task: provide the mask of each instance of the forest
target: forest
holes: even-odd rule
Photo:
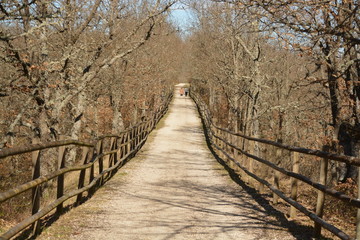
[[[198,1],[182,0],[2,0],[0,7],[0,150],[30,143],[55,141],[61,138],[82,140],[93,139],[106,134],[114,134],[147,119],[172,94],[175,83],[184,82],[191,84],[191,91],[198,94],[208,106],[217,125],[249,136],[267,139],[291,145],[359,157],[360,145],[360,16],[358,0],[202,0]],[[31,158],[4,159],[0,164],[0,191],[31,178]],[[339,163],[330,165],[329,184],[356,197],[358,168]],[[177,8],[186,8],[192,17],[185,35],[170,18],[172,11]],[[303,174],[311,178],[316,178],[319,161],[306,162],[306,157],[302,157]],[[270,149],[265,149],[258,145],[256,150],[260,156],[271,156],[276,154]],[[272,160],[286,168],[291,166],[283,152],[282,158]],[[45,173],[56,169],[56,162],[48,161]],[[357,212],[351,208],[345,215],[353,222]],[[69,155],[69,162],[74,164],[77,160],[75,150]],[[342,214],[343,208],[339,207],[334,213]],[[48,152],[49,157],[54,153]]]

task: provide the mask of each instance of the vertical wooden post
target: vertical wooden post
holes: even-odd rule
[[[261,179],[265,179],[266,177],[266,171],[267,169],[265,164],[259,162],[257,163],[258,169],[256,171],[260,172],[258,173]],[[265,192],[265,188],[264,184],[263,184],[259,182],[258,185],[258,190],[260,194],[263,194]],[[261,145],[257,142],[256,146],[257,148],[257,154],[260,154],[261,150],[260,147]],[[256,135],[257,138],[260,136]]]
[[[40,151],[33,151],[32,154],[32,162],[33,166],[32,179],[34,180],[40,177],[41,173],[41,172]],[[40,185],[35,187],[32,190],[32,215],[36,214],[39,211],[40,207],[41,187]],[[40,227],[41,223],[40,220],[34,223],[32,227],[32,233],[35,237],[40,231]],[[35,144],[39,143],[38,139],[34,138],[36,139],[33,139],[32,143]]]
[[[144,122],[142,122],[139,127],[140,131],[139,132],[139,142],[141,142],[143,140],[144,136]]]
[[[224,143],[224,150],[231,158],[232,153],[231,155],[231,147],[226,143]],[[224,138],[226,142],[230,142],[231,144],[230,135],[230,134],[226,132],[223,132],[223,138]],[[227,160],[227,164],[230,168],[231,166],[232,161],[226,157],[225,157]]]
[[[127,132],[127,140],[126,138],[127,144],[127,153],[128,155],[131,151],[131,139],[132,141],[131,135],[131,131]]]
[[[158,111],[156,111],[154,115],[154,117],[153,130],[155,128],[158,122]]]
[[[226,145],[221,139],[220,142],[219,141],[222,150],[226,152]],[[226,136],[225,132],[224,132],[220,130],[219,129],[220,138],[225,139],[226,137]],[[222,158],[228,165],[228,160],[225,154],[222,151]]]
[[[61,198],[63,196],[64,192],[64,174],[62,174],[58,176],[57,181],[57,199]],[[65,146],[61,146],[60,148],[59,146],[58,161],[58,169],[61,169],[65,167],[65,160],[66,150]],[[58,205],[56,210],[56,214],[61,214],[63,210],[63,204],[59,204],[61,205]],[[61,135],[60,140],[62,140],[65,138],[62,136]]]
[[[236,152],[235,158],[241,165],[243,164],[242,161],[243,156],[237,149]],[[244,180],[244,173],[242,169],[237,166],[236,167],[236,171],[237,169],[241,179]],[[242,139],[241,137],[237,137],[236,143],[237,147],[239,147],[241,150],[242,143]]]
[[[248,170],[249,168],[249,157],[248,157],[245,155],[243,155],[243,167],[247,168]],[[244,143],[243,141],[243,151],[246,153],[248,150],[248,144],[246,144],[250,141],[248,140],[243,139]],[[247,183],[249,183],[249,178],[248,173],[247,175],[244,171],[244,181]]]
[[[146,136],[146,124],[142,123],[141,130],[141,136],[140,141],[142,141]]]
[[[216,142],[215,137],[214,139],[213,132],[214,132],[216,131],[212,124],[209,124],[209,128],[207,132],[207,133],[209,137],[210,142],[211,144],[215,144]]]
[[[150,136],[149,135],[151,131],[151,128],[152,120],[149,120],[148,124],[147,125],[146,136]]]
[[[132,128],[130,132],[130,141],[129,139],[130,143],[130,151],[133,151],[134,147],[134,129],[136,128]]]
[[[122,154],[121,152],[122,159],[125,155],[126,157],[126,150],[127,152],[126,147],[127,149],[126,145],[123,145],[121,148],[122,152],[121,150]],[[125,137],[124,138],[125,140]]]
[[[134,145],[133,149],[136,149],[138,144],[138,140],[139,134],[138,136],[140,126],[136,126],[134,130]]]
[[[118,161],[119,157],[119,152],[120,154],[119,150],[114,154],[113,161],[114,166]],[[116,137],[114,140],[113,146],[113,150],[119,149],[118,148],[118,142],[120,140]]]
[[[94,164],[96,163],[93,163],[90,168],[89,179],[89,184],[94,180],[94,176],[95,168]],[[95,148],[92,149],[91,160],[91,162],[93,162],[97,156],[97,153],[95,149],[96,149],[96,145]],[[93,195],[93,194],[95,191],[95,187],[93,187],[89,189],[88,194],[89,196]]]
[[[88,163],[89,155],[89,148],[87,147],[83,147],[82,150],[82,157],[81,161],[83,164],[84,165]],[[84,187],[85,177],[86,173],[86,169],[82,169],[84,170],[81,170],[79,176],[78,189]],[[82,193],[79,193],[77,196],[76,203],[77,205],[81,203],[82,199]]]
[[[232,139],[231,143],[235,146],[239,147],[238,146],[238,140],[237,142],[238,137],[236,135],[232,135],[231,137]],[[238,159],[238,155],[239,155],[237,150],[234,147],[233,150],[233,157],[236,162]],[[236,171],[237,167],[237,166],[234,162],[233,164],[233,170]],[[237,132],[237,129],[235,129],[235,132]]]
[[[128,132],[128,136],[129,148],[129,152],[133,151],[132,150],[132,146],[133,134],[133,128],[130,128],[132,129]]]
[[[118,160],[120,161],[123,157],[125,154],[125,148],[124,150],[122,145],[124,142],[125,134],[121,134],[121,135],[118,141],[119,143],[119,147],[118,145],[119,149],[119,153]]]
[[[357,211],[356,229],[356,239],[360,239],[360,208],[358,208]],[[360,199],[360,167],[358,167],[358,199]]]
[[[121,147],[121,158],[126,155],[126,147],[122,144],[125,144],[126,140],[126,133],[123,133],[121,136],[120,147],[121,145],[120,149]]]
[[[217,144],[220,149],[222,149],[222,144],[221,140],[217,138]],[[218,150],[219,157],[224,160],[223,154],[221,150]],[[216,129],[216,135],[219,137],[221,137],[221,131],[218,129]]]
[[[221,151],[222,150],[224,150],[224,142],[223,144],[222,140],[219,139],[218,144],[221,150],[219,152],[222,159],[222,160],[226,162],[225,156],[222,151]],[[223,132],[220,130],[218,130],[218,136],[221,138],[223,138]]]
[[[142,138],[145,139],[147,137],[148,133],[148,125],[149,123],[148,122],[144,124],[143,129],[143,134]]]
[[[317,203],[316,208],[316,215],[321,218],[323,216],[323,212],[325,199],[325,193],[319,190],[318,191]],[[328,159],[324,158],[321,161],[320,167],[320,171],[319,182],[321,184],[326,185],[327,175],[328,163]],[[315,222],[314,229],[314,234],[315,238],[319,238],[321,235],[321,225]]]
[[[116,158],[116,153],[113,153],[112,155],[111,153],[108,159],[108,167],[110,168],[113,164],[114,161],[117,161],[115,160]],[[110,151],[112,151],[116,149],[116,137],[112,137],[110,141]],[[110,173],[109,174],[110,176]]]
[[[296,201],[297,200],[298,190],[298,180],[294,178],[292,178],[291,181],[291,198]],[[299,173],[299,153],[297,152],[293,152],[291,153],[292,159],[293,169],[291,170],[295,173]],[[296,208],[292,206],[290,208],[290,218],[292,219],[296,218]]]
[[[273,171],[273,180],[274,186],[278,189],[280,188],[279,184],[280,174],[278,171],[274,170]],[[280,158],[282,154],[282,149],[278,148],[276,150],[276,157],[275,161],[278,163],[281,163]],[[279,196],[274,193],[273,194],[273,204],[277,204],[279,200]]]
[[[214,137],[213,135],[214,143],[215,145],[219,146],[219,140],[214,136],[216,135],[217,136],[218,135],[218,131],[215,127],[214,125],[214,132],[213,130]],[[214,148],[215,151],[218,155],[220,158],[219,150],[216,148]]]
[[[248,158],[249,164],[249,171],[252,173],[254,173],[254,159],[250,157]],[[254,155],[254,151],[255,143],[254,141],[249,141],[249,146],[248,153]],[[250,177],[249,178],[249,182],[254,188],[255,184],[254,179]]]
[[[132,131],[132,150],[134,150],[136,146],[136,142],[137,136],[136,135],[137,131],[137,127],[135,126]]]
[[[97,155],[101,155],[103,152],[103,143],[104,139],[102,139],[98,141],[97,145],[97,149],[96,153]],[[100,175],[103,171],[103,159],[101,156],[100,158],[98,158],[99,169],[99,173]]]
[[[116,146],[118,150],[116,156],[116,163],[120,161],[121,161],[122,155],[123,153],[121,145],[121,139],[120,137],[117,141],[117,145]],[[120,163],[119,167],[123,164],[121,163]]]
[[[234,149],[232,147],[228,145],[227,150],[228,155],[232,157],[233,159],[234,157],[234,151],[233,151]],[[227,142],[229,142],[230,144],[234,144],[232,142],[232,135],[229,133],[226,134],[227,138],[226,136]],[[232,170],[233,166],[233,161],[231,160],[229,160],[229,166]]]
[[[234,160],[235,158],[235,149],[233,147],[229,146],[229,153],[228,153]],[[228,135],[227,139],[229,140],[227,141],[233,145],[235,145],[234,140],[233,134],[232,136],[229,132],[227,135]],[[232,169],[234,169],[234,164],[233,160],[231,160],[229,166]]]
[[[139,125],[137,129],[137,139],[136,137],[137,141],[136,144],[136,148],[137,148],[141,141],[142,127],[142,125]]]

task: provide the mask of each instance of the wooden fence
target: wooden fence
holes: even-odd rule
[[[76,196],[76,205],[80,203],[84,200],[84,194],[87,193],[87,197],[91,196],[97,188],[101,187],[123,164],[135,155],[145,142],[149,134],[166,112],[171,99],[171,95],[164,105],[158,109],[150,120],[141,122],[134,126],[116,135],[111,135],[103,136],[91,142],[84,142],[73,140],[64,140],[47,143],[39,143],[21,147],[6,149],[0,152],[0,159],[16,155],[32,152],[33,168],[33,173],[32,180],[21,185],[0,193],[0,203],[7,201],[26,191],[32,190],[32,215],[12,227],[0,236],[0,240],[9,239],[17,235],[25,229],[31,226],[32,235],[36,235],[40,232],[41,219],[56,209],[55,214],[61,214],[64,208],[63,204],[67,200]],[[41,176],[41,157],[40,150],[58,148],[58,170],[47,175]],[[41,193],[41,185],[53,179],[57,179],[57,198],[52,202],[46,205],[40,209]],[[67,147],[71,146],[82,147],[81,160],[82,165],[76,166],[66,166],[66,157]],[[78,172],[78,180],[76,188],[65,192],[65,173]]]
[[[254,186],[261,194],[265,186],[274,193],[272,203],[277,204],[279,196],[290,205],[290,217],[295,219],[296,215],[295,208],[314,221],[314,237],[318,239],[321,235],[321,229],[325,228],[341,239],[348,240],[353,239],[340,229],[330,224],[323,219],[323,215],[325,199],[325,194],[329,195],[346,203],[347,205],[356,207],[358,210],[357,228],[356,239],[360,239],[360,194],[357,199],[336,190],[326,186],[328,166],[329,161],[337,161],[360,167],[360,159],[358,158],[330,153],[325,151],[315,150],[292,146],[269,140],[251,137],[222,128],[215,125],[206,104],[200,100],[196,93],[192,93],[191,95],[197,105],[200,114],[205,128],[207,137],[213,150],[225,161],[228,166],[239,171],[242,179]],[[266,144],[268,147],[273,146],[278,149],[285,149],[291,152],[292,164],[292,171],[289,171],[272,162],[255,155],[255,142]],[[299,174],[299,153],[320,157],[322,159],[319,168],[319,181],[315,182],[306,176]],[[315,213],[297,202],[299,180],[318,190],[316,210]],[[291,177],[290,196],[288,196],[281,190],[279,185],[280,173],[285,175]],[[266,166],[273,169],[272,183],[266,180],[263,170]],[[254,161],[260,163],[260,170],[254,172]],[[276,158],[280,158],[278,151]],[[256,185],[254,179],[258,182]],[[245,161],[239,159],[247,159]]]

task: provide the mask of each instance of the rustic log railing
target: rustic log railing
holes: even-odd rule
[[[22,154],[32,152],[33,166],[33,176],[32,180],[21,185],[0,193],[0,204],[28,190],[32,190],[32,215],[12,227],[0,236],[0,240],[9,239],[17,235],[25,229],[31,226],[32,236],[36,236],[39,232],[42,218],[47,215],[55,209],[57,214],[61,214],[64,208],[63,206],[64,202],[71,198],[76,197],[75,205],[79,204],[84,200],[83,196],[86,192],[89,197],[100,187],[127,161],[135,155],[138,150],[142,147],[150,133],[167,111],[172,96],[169,96],[164,105],[159,108],[149,120],[143,121],[132,127],[116,135],[109,135],[100,137],[92,142],[84,142],[73,140],[63,140],[47,143],[36,143],[27,146],[5,149],[0,152],[0,161],[4,158]],[[58,170],[47,175],[41,176],[40,172],[41,168],[41,163],[40,150],[58,148]],[[40,208],[41,194],[41,185],[53,179],[57,179],[57,198],[52,202]],[[82,165],[76,166],[66,166],[66,151],[69,146],[83,147],[80,161]],[[72,190],[65,191],[65,173],[79,172],[77,188]],[[110,144],[105,144],[105,141],[110,142]],[[87,178],[89,183],[84,183]],[[98,171],[94,171],[97,165]],[[109,150],[104,149],[109,146]],[[104,161],[108,162],[104,165]]]
[[[277,203],[279,196],[290,205],[290,218],[296,218],[295,208],[314,221],[314,237],[318,239],[321,235],[321,228],[328,230],[341,239],[346,240],[352,239],[348,234],[322,219],[325,199],[325,194],[329,195],[346,203],[347,205],[356,207],[358,210],[358,215],[357,224],[360,225],[360,195],[357,199],[331,188],[326,186],[326,179],[328,168],[328,161],[330,160],[347,163],[360,167],[360,159],[354,157],[330,153],[325,151],[315,150],[292,146],[269,140],[247,136],[243,134],[231,131],[227,129],[216,126],[213,121],[207,106],[193,91],[190,96],[194,99],[202,119],[207,137],[211,146],[216,153],[224,160],[227,165],[235,170],[241,169],[240,176],[245,181],[254,186],[261,194],[265,185],[273,194],[273,203]],[[292,154],[292,160],[293,164],[292,171],[287,170],[270,161],[257,156],[255,154],[254,146],[255,142],[263,143],[281,149],[289,150]],[[299,174],[299,153],[320,157],[322,158],[319,171],[320,172],[319,181],[316,182],[303,175]],[[313,212],[297,202],[298,188],[298,180],[303,182],[318,190],[318,195],[316,207],[316,211]],[[288,196],[279,188],[279,173],[291,177],[290,196]],[[254,172],[254,160],[262,164],[260,168],[266,166],[274,170],[272,184],[266,180],[262,170]],[[240,161],[239,155],[249,161]],[[360,240],[360,232],[358,230],[356,238]],[[260,184],[256,185],[252,179],[257,181]],[[281,158],[277,150],[277,158]],[[244,143],[247,139],[247,144]]]

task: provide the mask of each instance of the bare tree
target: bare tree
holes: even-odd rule
[[[331,145],[334,151],[342,152],[348,155],[359,156],[359,101],[360,97],[358,84],[359,78],[359,6],[358,1],[281,1],[258,0],[254,1],[237,0],[233,1],[216,1],[230,3],[241,9],[246,9],[259,19],[261,31],[276,37],[281,40],[286,48],[310,55],[323,75],[314,77],[310,71],[306,77],[312,78],[314,82],[322,81],[329,92],[330,100],[331,119],[326,124],[332,128],[332,141]],[[339,180],[354,176],[355,173],[349,166]]]
[[[162,2],[158,1],[154,4],[149,4],[145,1],[131,4],[126,1],[115,0],[111,1],[96,0],[79,3],[69,0],[59,3],[52,1],[9,1],[2,3],[1,11],[2,15],[1,39],[3,71],[9,74],[3,82],[4,95],[14,96],[13,91],[22,91],[20,98],[15,102],[21,102],[23,106],[17,106],[18,112],[7,120],[6,136],[1,141],[3,146],[7,141],[11,145],[16,126],[23,126],[31,128],[34,134],[42,140],[56,139],[59,134],[65,134],[69,126],[63,126],[61,120],[66,116],[67,108],[74,109],[72,136],[76,137],[81,120],[82,109],[86,102],[87,89],[99,82],[99,76],[110,67],[131,54],[143,45],[150,39],[157,24],[164,21],[163,15],[174,2],[170,1]],[[36,111],[39,118],[25,121],[25,114],[33,115]]]

